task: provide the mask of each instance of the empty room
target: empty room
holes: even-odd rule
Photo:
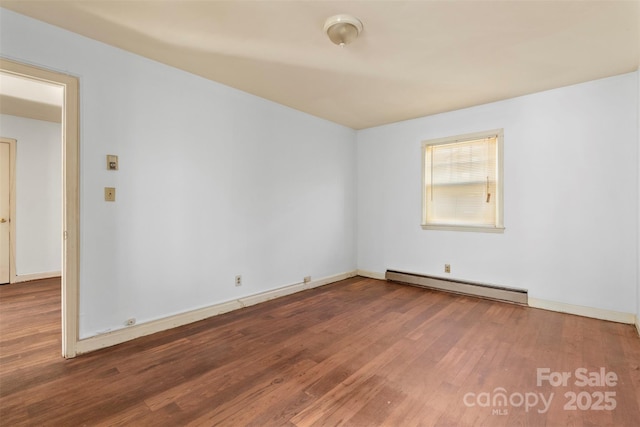
[[[535,1],[111,0],[0,1],[0,426],[71,426],[638,426],[640,411],[640,1]]]

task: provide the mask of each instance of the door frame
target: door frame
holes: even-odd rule
[[[62,356],[66,358],[74,358],[77,353],[76,349],[79,338],[79,227],[80,221],[79,198],[79,172],[80,168],[79,145],[79,79],[70,75],[6,59],[0,57],[0,71],[11,74],[62,86],[64,95],[62,110],[62,192],[63,196],[62,205],[63,209],[62,264],[61,304],[62,318]]]
[[[13,283],[17,280],[15,257],[15,248],[16,224],[15,220],[16,216],[16,206],[15,202],[16,198],[16,169],[15,165],[16,161],[16,139],[8,138],[0,136],[0,143],[7,143],[9,146],[9,284]]]

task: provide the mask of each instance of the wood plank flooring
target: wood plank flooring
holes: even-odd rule
[[[640,340],[633,326],[613,323],[357,277],[317,289],[306,291],[68,360],[60,357],[60,284],[57,279],[0,287],[0,426],[32,426],[336,426],[640,426]],[[601,367],[618,377],[603,386],[594,384]],[[548,379],[538,385],[537,368],[548,368]],[[580,368],[585,368],[592,383],[582,385]],[[564,372],[570,373],[566,385],[553,383]]]

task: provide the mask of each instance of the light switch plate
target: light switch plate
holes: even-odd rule
[[[104,189],[104,193],[105,201],[109,201],[114,202],[116,197],[116,189],[112,187],[105,187]]]
[[[106,158],[107,170],[117,170],[119,169],[118,164],[118,156],[114,155],[107,155]]]

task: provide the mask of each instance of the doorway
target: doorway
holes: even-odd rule
[[[76,347],[79,339],[78,328],[79,261],[79,102],[79,84],[77,78],[69,75],[0,58],[0,72],[12,75],[60,86],[63,91],[62,120],[62,226],[62,264],[61,268],[62,276],[61,296],[62,306],[62,356],[68,358],[76,357]]]

